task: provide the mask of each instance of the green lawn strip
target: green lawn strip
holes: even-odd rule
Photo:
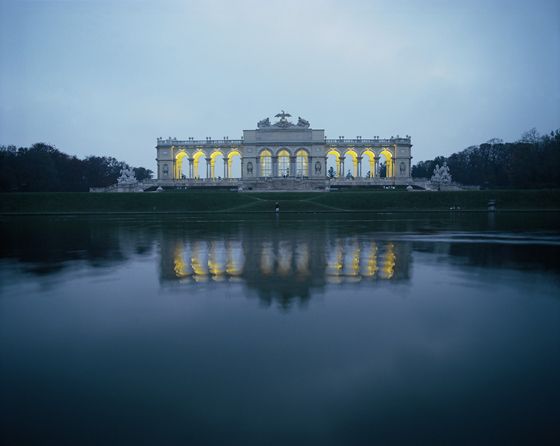
[[[0,212],[10,213],[45,212],[158,212],[213,211],[218,211],[254,202],[253,198],[243,194],[224,192],[186,192],[184,193],[107,193],[32,193],[4,194],[0,195]]]
[[[14,193],[0,194],[0,213],[8,214],[73,213],[116,213],[139,212],[155,213],[194,212],[273,212],[277,201],[281,211],[302,212],[380,211],[391,210],[397,211],[416,210],[447,210],[452,207],[459,207],[463,210],[485,210],[490,199],[496,200],[497,210],[560,209],[560,190],[497,190],[493,191],[421,192],[391,191],[345,191],[325,193],[287,192],[257,193],[242,193],[223,191],[191,191],[171,193]]]
[[[448,209],[452,207],[459,207],[465,210],[477,210],[486,209],[490,199],[496,200],[497,209],[560,209],[560,190],[519,190],[509,191],[475,191],[429,192],[383,191],[335,192],[318,196],[310,199],[312,201],[337,208],[354,211],[367,210],[433,210]]]

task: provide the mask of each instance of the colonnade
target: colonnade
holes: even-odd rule
[[[363,166],[364,157],[369,163],[369,178],[378,178],[381,176],[380,167],[380,162],[382,155],[386,161],[386,177],[395,177],[395,162],[393,154],[386,148],[377,154],[370,150],[366,150],[359,153],[352,149],[342,151],[332,148],[327,152],[327,156],[335,156],[335,177],[345,177],[348,171],[354,177],[364,177],[368,176],[364,171]]]
[[[381,174],[381,160],[385,157],[385,177],[391,178],[396,176],[395,155],[389,148],[384,148],[380,151],[369,149],[359,151],[353,148],[345,149],[332,147],[326,149],[326,155],[316,156],[311,156],[306,149],[298,149],[294,154],[285,149],[275,152],[266,148],[261,150],[257,155],[252,155],[257,164],[252,167],[253,171],[251,176],[258,177],[308,177],[317,176],[317,171],[313,176],[311,170],[314,166],[315,161],[320,161],[322,175],[329,177],[328,158],[334,156],[335,162],[334,177],[345,178],[349,172],[352,177],[363,178],[379,178]],[[174,158],[174,179],[188,178],[190,179],[200,177],[199,166],[202,159],[206,161],[205,178],[232,178],[232,161],[237,155],[240,159],[242,173],[244,170],[243,163],[250,158],[244,158],[241,152],[236,149],[226,152],[218,149],[209,153],[203,150],[199,150],[190,155],[184,151],[179,151]],[[224,169],[218,172],[221,167],[218,162],[221,157]],[[185,159],[188,164],[184,170]],[[365,161],[367,167],[363,166]]]
[[[206,163],[206,167],[205,178],[216,178],[219,176],[223,178],[230,178],[232,169],[232,165],[234,157],[237,156],[241,158],[241,153],[237,150],[233,150],[225,154],[219,150],[215,150],[208,156],[207,152],[197,151],[191,156],[182,151],[177,154],[175,158],[175,164],[174,179],[180,179],[184,177],[189,178],[199,178],[199,164],[201,159],[204,159]],[[223,161],[223,176],[218,174],[217,170],[218,168],[217,163],[220,156]],[[188,161],[187,172],[183,172],[183,165],[185,157]]]

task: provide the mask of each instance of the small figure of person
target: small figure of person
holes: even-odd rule
[[[275,212],[278,213],[279,213],[280,208],[279,206],[279,202],[277,202],[279,201],[275,202]]]

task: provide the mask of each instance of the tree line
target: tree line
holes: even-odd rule
[[[82,159],[64,153],[49,144],[37,143],[30,147],[0,146],[0,192],[73,192],[88,191],[90,187],[102,187],[115,184],[123,168],[131,168],[128,164],[111,157],[90,156]],[[137,180],[149,179],[154,174],[151,170],[141,167],[133,168]]]
[[[483,144],[470,147],[447,157],[439,156],[432,160],[421,161],[412,167],[412,177],[430,178],[436,165],[447,162],[453,181],[466,185],[477,185],[487,188],[560,188],[560,129],[543,136],[539,135],[535,128],[522,135],[520,140],[510,143],[505,143],[499,139],[493,139]]]

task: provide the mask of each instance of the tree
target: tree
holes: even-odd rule
[[[445,160],[453,174],[454,180],[460,183],[468,185],[477,185],[487,188],[560,188],[560,130],[556,130],[548,135],[540,136],[535,128],[523,133],[520,141],[505,143],[501,139],[494,138],[477,146],[471,146],[461,151],[454,153],[447,158],[438,157],[433,160],[420,161],[412,169],[412,177],[429,178],[436,165],[441,166]]]
[[[139,167],[133,169],[135,176],[138,181],[142,181],[146,179],[151,179],[153,175],[153,171],[149,169],[147,169],[143,167]]]
[[[129,167],[127,164],[114,158],[91,156],[81,160],[74,156],[67,155],[54,147],[45,143],[38,143],[29,148],[10,146],[0,146],[0,191],[4,192],[31,191],[88,191],[91,186],[108,186],[116,183],[121,170]],[[143,168],[135,168],[135,174],[143,179],[151,177],[153,171]]]

